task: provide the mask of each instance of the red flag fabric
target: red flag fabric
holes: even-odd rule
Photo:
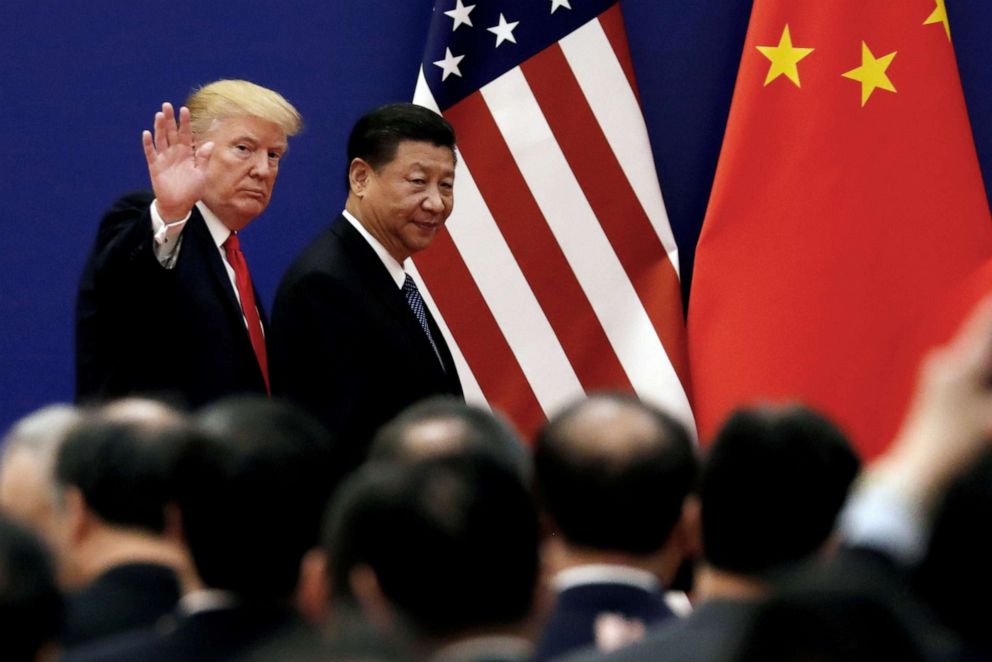
[[[696,416],[701,438],[709,437],[731,408],[758,400],[799,400],[824,411],[843,424],[867,458],[878,454],[892,437],[905,407],[923,345],[918,328],[940,309],[943,296],[992,255],[992,226],[960,85],[943,0],[835,0],[797,3],[790,0],[755,0],[718,169],[698,246],[689,311],[689,346]]]
[[[618,1],[516,0],[498,3],[437,0],[414,101],[439,111],[456,127],[458,146],[454,212],[432,246],[414,259],[422,291],[450,345],[468,399],[505,411],[527,435],[564,403],[591,390],[614,389],[631,392],[662,405],[692,429],[693,421],[687,394],[687,365],[677,249],[667,217],[638,100]]]

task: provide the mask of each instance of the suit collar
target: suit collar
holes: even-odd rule
[[[409,262],[409,258],[402,263],[398,262],[374,236],[363,226],[359,220],[346,210],[342,210],[342,215],[370,246],[384,265],[392,279],[396,284],[398,289],[402,289],[406,274],[405,265]]]
[[[233,232],[201,201],[197,201],[196,206],[202,216],[206,226],[217,248],[220,249]]]
[[[660,584],[655,576],[649,572],[628,566],[609,564],[587,564],[565,569],[556,574],[552,581],[554,588],[559,592],[581,585],[596,584],[620,584],[636,587],[649,592],[661,592]]]

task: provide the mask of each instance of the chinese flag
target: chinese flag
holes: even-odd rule
[[[733,407],[758,401],[800,401],[824,411],[844,427],[867,458],[877,455],[894,435],[912,387],[919,358],[927,346],[923,330],[942,307],[942,299],[992,255],[992,225],[963,98],[943,0],[755,0],[711,198],[698,245],[689,316],[690,359],[695,389],[694,402],[701,439],[707,439]]]

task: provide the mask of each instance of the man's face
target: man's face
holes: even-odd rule
[[[399,262],[430,245],[453,209],[454,155],[452,149],[418,141],[401,141],[393,160],[376,171],[358,158],[352,165],[352,195],[357,197],[358,217],[369,231]]]
[[[197,143],[214,142],[214,148],[207,166],[207,184],[201,200],[232,230],[239,230],[264,211],[268,205],[278,172],[280,160],[288,147],[285,132],[275,123],[254,116],[240,116],[216,121],[205,135],[198,137]]]

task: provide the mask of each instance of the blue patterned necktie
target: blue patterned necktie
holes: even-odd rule
[[[430,331],[428,324],[423,300],[415,282],[409,274],[406,274],[403,286],[403,292],[411,309],[427,337],[443,369],[444,365],[437,347]]]

